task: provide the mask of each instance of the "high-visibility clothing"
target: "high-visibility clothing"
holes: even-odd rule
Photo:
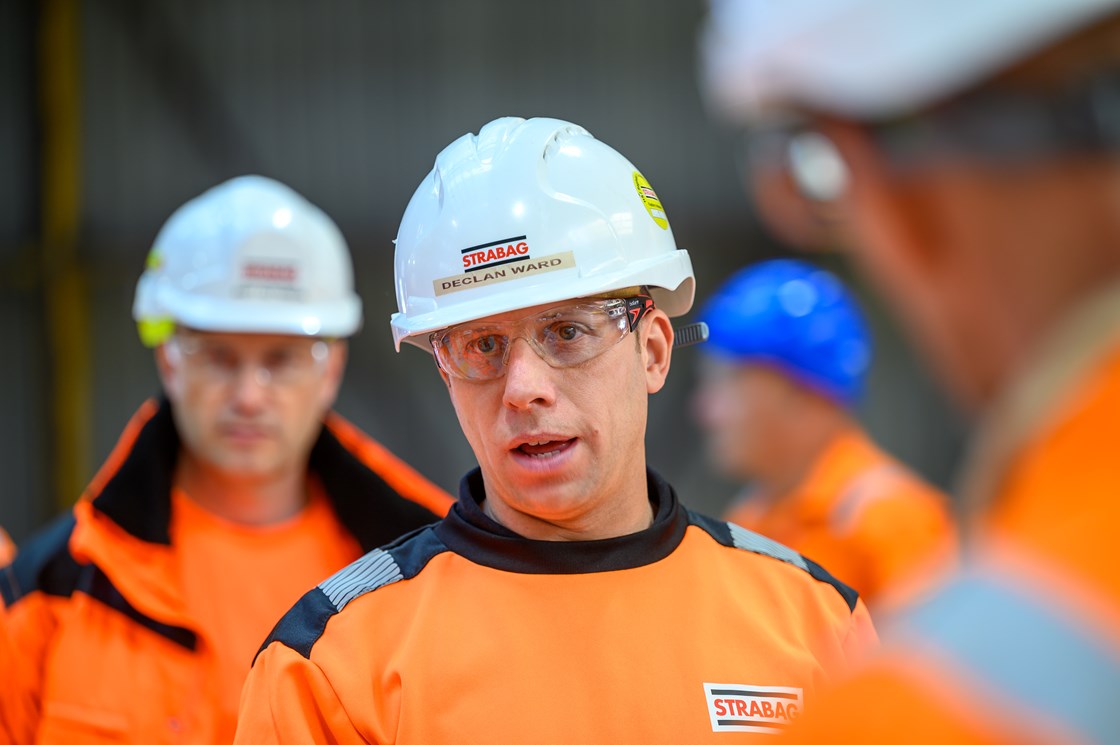
[[[1120,287],[1092,301],[1040,350],[1035,364],[1003,396],[982,429],[963,497],[978,513],[965,542],[967,562],[931,598],[903,614],[881,659],[836,690],[790,734],[794,742],[931,743],[1115,743],[1120,741],[1120,568],[1116,558],[1116,534],[1120,519],[1120,460]]]
[[[10,563],[16,554],[16,546],[4,529],[0,526],[0,567]]]
[[[173,484],[180,444],[169,403],[148,401],[132,419],[117,446],[74,509],[25,544],[12,565],[0,571],[0,658],[4,671],[0,694],[0,741],[20,744],[110,742],[177,743],[229,742],[233,735],[240,687],[257,647],[275,622],[304,591],[363,552],[437,519],[453,501],[447,495],[335,414],[329,415],[309,458],[310,503],[300,514],[279,525],[251,528],[222,521],[201,509]]]
[[[957,541],[946,497],[879,448],[861,431],[853,427],[831,440],[802,482],[791,493],[764,501],[747,496],[731,506],[725,518],[786,545],[827,567],[832,574],[854,588],[873,609],[886,591],[890,591],[919,571],[924,575],[934,571],[940,561],[950,561]]]
[[[691,743],[768,737],[812,705],[816,691],[877,642],[866,608],[855,593],[812,562],[767,538],[683,509],[670,486],[650,471],[648,484],[656,518],[646,531],[599,541],[556,542],[524,539],[484,515],[482,474],[477,469],[464,479],[457,504],[443,521],[366,556],[310,591],[280,622],[258,656],[243,692],[236,743],[385,743],[437,745],[441,743]]]

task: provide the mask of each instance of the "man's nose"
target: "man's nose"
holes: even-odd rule
[[[234,374],[232,381],[234,399],[238,406],[249,408],[255,408],[263,403],[269,394],[269,390],[272,384],[270,370],[265,366],[253,361],[241,363]]]
[[[547,363],[527,339],[519,337],[511,340],[507,354],[505,375],[503,379],[503,401],[506,405],[516,409],[524,409],[535,405],[540,406],[552,405],[556,400],[555,376],[559,373]]]

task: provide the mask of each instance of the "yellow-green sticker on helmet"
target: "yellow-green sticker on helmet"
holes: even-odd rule
[[[176,330],[175,321],[169,318],[156,318],[154,319],[142,319],[137,322],[138,331],[141,341],[146,347],[155,348],[165,343]]]
[[[634,171],[634,181],[635,187],[639,196],[653,220],[660,227],[667,230],[669,227],[667,216],[659,199],[649,183],[639,172]]]
[[[149,270],[156,270],[162,267],[163,261],[162,252],[157,248],[153,248],[149,253],[146,259],[145,268]]]

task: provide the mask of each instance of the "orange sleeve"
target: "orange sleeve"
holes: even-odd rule
[[[48,647],[53,636],[55,625],[47,604],[49,600],[36,593],[21,599],[16,607],[0,607],[0,668],[3,672],[3,683],[0,687],[0,735],[4,736],[0,741],[14,745],[35,743],[41,713],[42,673]]]
[[[0,687],[0,741],[8,743],[17,743],[16,731],[18,726],[16,720],[21,718],[15,708],[11,689],[16,685],[16,668],[17,660],[8,627],[7,615],[7,608],[0,606],[0,670],[4,670],[4,685]]]
[[[909,745],[1009,745],[1013,740],[1000,738],[967,712],[967,708],[953,706],[947,703],[951,698],[948,691],[937,693],[937,688],[947,685],[948,681],[923,680],[927,675],[919,671],[914,676],[888,663],[878,663],[874,667],[824,693],[813,707],[806,707],[805,715],[780,737],[781,745],[815,745],[819,743],[861,743],[865,745],[895,745],[900,742]]]
[[[273,643],[260,653],[253,665],[241,694],[235,745],[296,744],[328,743],[342,745],[365,745],[369,742],[358,732],[326,677],[317,665],[283,644]]]
[[[878,590],[893,585],[905,579],[909,573],[922,567],[934,557],[951,555],[956,536],[946,505],[932,494],[911,494],[908,499],[885,500],[870,506],[861,529],[869,542],[880,547],[879,560],[874,566],[875,576],[873,581]]]

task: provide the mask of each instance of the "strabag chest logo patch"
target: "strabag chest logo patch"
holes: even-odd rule
[[[433,280],[433,289],[437,296],[551,271],[576,267],[573,254],[569,251],[545,256],[533,257],[526,236],[515,236],[501,240],[475,246],[461,250],[463,273]]]
[[[735,732],[780,733],[801,714],[803,707],[803,688],[729,684],[703,683],[713,732]]]

